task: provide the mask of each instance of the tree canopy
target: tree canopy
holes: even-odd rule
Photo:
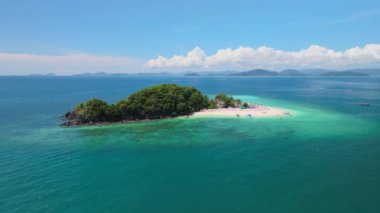
[[[194,87],[180,86],[173,84],[162,84],[143,89],[135,93],[131,94],[128,98],[121,100],[114,104],[108,104],[104,101],[97,99],[92,99],[78,105],[71,111],[66,113],[63,117],[67,122],[63,125],[77,125],[104,122],[112,122],[138,120],[167,118],[188,115],[206,108],[219,108],[238,107],[242,105],[241,99],[235,99],[231,96],[222,93],[217,95],[215,99],[211,100]]]
[[[219,93],[221,94],[216,95],[215,100],[217,106],[221,108],[236,107],[240,106],[242,103],[240,99],[235,99],[231,96],[227,95],[223,93]]]
[[[126,119],[134,118],[141,119],[154,119],[166,117],[173,117],[183,115],[187,115],[208,107],[208,97],[203,95],[200,91],[192,87],[183,87],[172,84],[163,84],[141,90],[129,96],[128,99],[120,101],[116,104],[124,115]]]
[[[159,85],[143,89],[131,95],[126,99],[120,101],[115,104],[108,105],[106,102],[98,99],[92,99],[76,106],[74,110],[65,114],[65,119],[76,124],[82,124],[96,122],[114,122],[124,120],[156,119],[168,117],[174,117],[193,113],[209,107],[209,99],[198,90],[193,87],[180,86],[173,84],[162,84]]]

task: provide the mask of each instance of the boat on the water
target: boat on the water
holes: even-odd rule
[[[360,106],[366,106],[367,107],[371,105],[368,103],[360,103]]]

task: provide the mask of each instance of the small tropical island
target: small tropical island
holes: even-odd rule
[[[183,116],[233,116],[240,117],[240,113],[243,112],[249,117],[256,116],[275,116],[288,114],[281,109],[271,108],[261,105],[254,105],[243,102],[239,99],[234,99],[232,96],[221,93],[216,95],[214,99],[210,99],[204,95],[197,89],[193,87],[183,86],[179,86],[175,84],[162,84],[146,88],[132,94],[128,98],[121,100],[114,104],[109,104],[101,99],[92,99],[86,102],[78,104],[74,109],[66,113],[61,117],[64,121],[63,126],[75,126],[105,124],[119,122],[125,122],[125,123],[138,121],[162,119],[173,118]]]

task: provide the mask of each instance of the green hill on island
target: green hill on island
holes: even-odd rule
[[[99,123],[110,122],[131,121],[153,119],[158,119],[189,115],[200,110],[210,108],[215,108],[238,107],[242,105],[241,100],[232,97],[224,94],[218,94],[213,101],[193,87],[180,86],[173,84],[162,84],[143,89],[131,95],[126,99],[120,101],[114,104],[108,104],[104,101],[97,99],[92,99],[78,105],[72,110],[63,115],[65,122],[62,126],[70,126]]]

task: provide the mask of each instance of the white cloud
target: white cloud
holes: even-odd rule
[[[184,67],[201,66],[206,55],[203,50],[202,51],[199,47],[195,47],[194,49],[189,52],[188,52],[186,56],[176,55],[175,55],[169,59],[162,56],[158,56],[158,58],[147,61],[146,66],[149,67]]]
[[[337,51],[316,45],[312,45],[307,48],[296,51],[286,51],[265,47],[254,48],[248,47],[241,47],[234,49],[229,48],[217,50],[214,54],[208,55],[198,46],[184,55],[175,55],[171,57],[160,56],[154,59],[150,59],[144,64],[139,60],[123,56],[105,56],[86,54],[54,55],[44,55],[22,54],[0,53],[0,75],[22,75],[34,73],[42,74],[49,73],[53,73],[65,75],[88,72],[128,73],[133,73],[147,71],[168,71],[207,70],[247,70],[257,68],[263,68],[277,70],[292,68],[304,69],[305,68],[326,68],[335,69],[380,67],[380,44],[369,44],[362,47],[356,47],[341,51]]]
[[[195,69],[212,70],[224,70],[229,69],[244,70],[256,68],[278,69],[295,68],[331,68],[336,69],[362,67],[376,67],[380,66],[380,44],[369,44],[362,47],[356,47],[348,49],[344,51],[337,51],[316,45],[312,45],[307,48],[296,51],[290,51],[276,50],[272,48],[266,47],[253,48],[249,47],[241,47],[234,49],[229,48],[217,50],[213,55],[206,55],[203,50],[197,47],[185,55],[178,55],[168,58],[161,56],[155,59],[151,59],[146,62],[145,66],[151,68],[162,68],[182,70],[191,68]]]
[[[111,73],[116,72],[124,73],[127,72],[137,72],[142,70],[142,63],[138,60],[127,57],[104,56],[85,54],[63,55],[58,56],[25,54],[20,54],[0,53],[0,75],[21,75],[35,73],[41,74],[50,73],[54,73],[64,75],[87,72],[97,72],[102,71]]]

